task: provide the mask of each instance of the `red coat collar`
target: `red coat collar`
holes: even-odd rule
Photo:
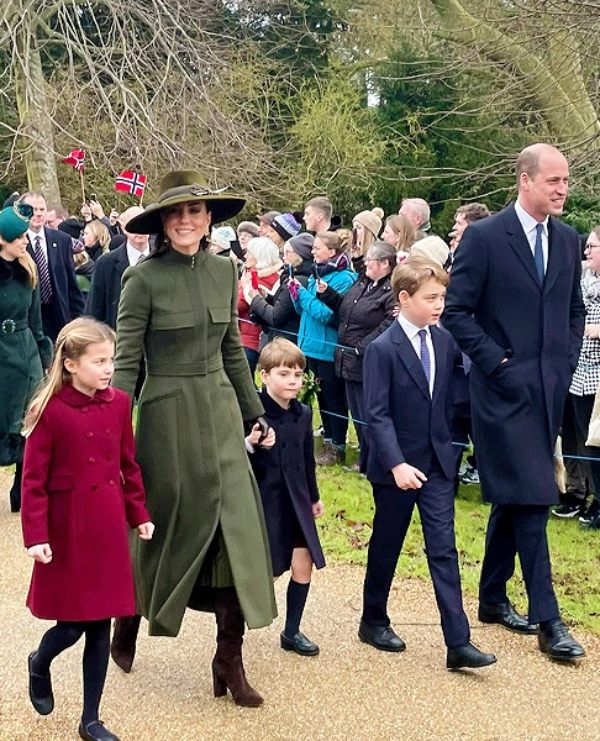
[[[115,390],[110,386],[103,390],[97,390],[93,398],[77,390],[69,383],[63,386],[57,395],[61,400],[73,407],[80,407],[94,403],[107,402],[111,402],[115,396]]]

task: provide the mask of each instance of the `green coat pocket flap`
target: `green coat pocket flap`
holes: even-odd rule
[[[209,310],[212,322],[215,323],[229,323],[231,320],[231,312],[230,307],[226,306],[224,307],[210,307]]]
[[[193,311],[183,311],[177,312],[153,313],[151,321],[151,328],[155,330],[166,330],[192,328],[196,323]]]

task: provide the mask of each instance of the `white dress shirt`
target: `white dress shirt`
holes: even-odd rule
[[[432,396],[435,380],[436,362],[434,349],[431,337],[430,327],[419,327],[410,322],[401,312],[397,318],[399,323],[412,345],[418,358],[421,359],[421,339],[418,332],[424,328],[426,332],[426,344],[429,351],[430,363],[430,372],[429,387],[430,393]]]
[[[149,254],[149,247],[141,253],[137,248],[131,246],[128,241],[126,244],[126,248],[128,260],[130,266],[135,266],[139,260]]]
[[[46,260],[48,260],[48,250],[46,241],[45,230],[42,228],[39,232],[35,232],[30,229],[27,230],[27,235],[35,254],[36,243],[36,239],[39,238],[40,242],[41,248],[46,257]]]
[[[520,204],[517,198],[515,205],[515,211],[530,246],[533,256],[535,256],[536,227],[539,222],[543,225],[542,236],[542,247],[544,266],[544,272],[547,272],[548,256],[548,216],[541,222],[536,221]]]

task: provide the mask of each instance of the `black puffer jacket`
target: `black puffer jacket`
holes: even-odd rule
[[[261,345],[277,336],[282,336],[297,344],[297,337],[300,321],[300,317],[295,309],[288,290],[289,276],[288,267],[284,266],[281,272],[281,278],[279,286],[273,295],[268,295],[267,297],[257,296],[251,301],[249,318],[254,322],[261,325],[263,329],[263,337]],[[313,265],[312,259],[304,262],[294,269],[294,277],[305,287]]]
[[[391,273],[375,283],[363,274],[345,295],[341,295],[329,287],[322,293],[317,295],[325,304],[335,312],[338,320],[338,343],[342,346],[335,349],[335,366],[336,374],[345,380],[362,382],[362,362],[367,345],[375,339],[393,323],[394,298],[391,289]]]

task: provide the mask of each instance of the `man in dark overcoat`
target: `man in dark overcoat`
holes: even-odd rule
[[[577,232],[554,217],[561,215],[568,191],[569,170],[567,161],[555,147],[537,143],[521,151],[516,161],[518,200],[495,215],[470,225],[465,232],[452,271],[444,323],[473,363],[470,376],[474,439],[477,450],[483,498],[492,504],[480,584],[479,619],[522,633],[538,633],[539,647],[553,659],[571,660],[584,655],[582,647],[573,639],[562,621],[553,588],[546,530],[549,506],[559,501],[553,466],[553,455],[564,404],[582,340],[585,313],[580,290],[580,253]],[[518,614],[507,598],[506,585],[513,573],[518,552],[529,603],[528,621]]]
[[[29,250],[36,263],[39,277],[42,321],[44,334],[55,341],[59,332],[66,324],[84,313],[85,299],[77,284],[74,264],[71,238],[68,234],[46,227],[47,206],[45,197],[41,193],[29,192],[24,194],[21,200],[33,208],[33,214],[27,234],[30,243]]]

